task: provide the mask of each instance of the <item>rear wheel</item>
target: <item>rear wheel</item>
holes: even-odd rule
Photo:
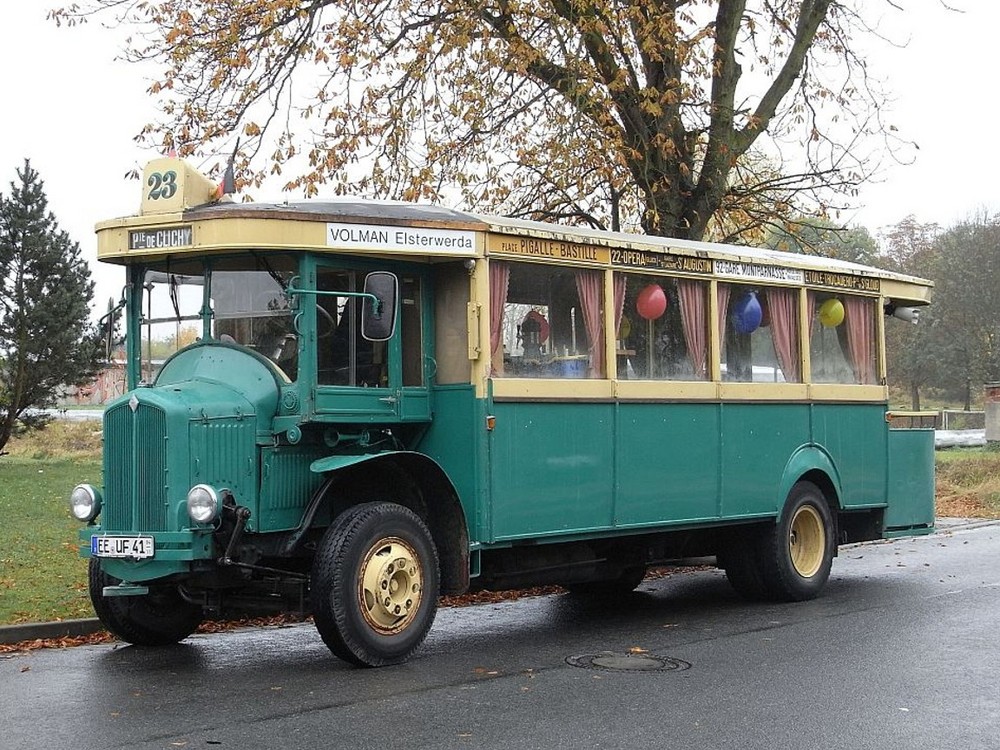
[[[727,576],[734,588],[746,598],[781,601],[800,601],[817,597],[829,578],[835,547],[834,525],[828,503],[819,488],[811,482],[801,481],[794,485],[789,493],[782,514],[774,526],[737,540],[718,556],[720,566],[725,568]]]
[[[434,620],[439,589],[439,570],[437,553],[429,532],[420,518],[407,508],[393,503],[365,503],[346,509],[326,532],[316,552],[312,569],[311,592],[315,624],[323,640],[335,655],[355,665],[377,667],[405,661],[423,642]]]
[[[140,646],[163,646],[177,643],[193,633],[204,618],[201,608],[191,604],[183,599],[175,587],[165,586],[150,586],[150,592],[145,595],[118,597],[104,597],[103,587],[119,585],[122,581],[102,571],[98,558],[91,558],[89,564],[89,593],[95,611],[102,624],[116,636],[129,643]]]
[[[829,507],[824,496],[817,486],[802,480],[793,486],[778,524],[762,540],[761,571],[766,586],[774,599],[786,601],[799,601],[814,598],[823,588],[830,574],[835,546],[834,527]]]

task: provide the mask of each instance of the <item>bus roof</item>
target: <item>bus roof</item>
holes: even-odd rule
[[[402,254],[430,259],[469,258],[520,253],[513,238],[534,247],[538,243],[571,248],[600,248],[604,251],[588,259],[602,265],[630,250],[646,258],[668,256],[714,262],[716,268],[723,264],[737,276],[741,266],[762,269],[791,269],[793,273],[881,280],[882,294],[914,305],[929,302],[932,281],[839,259],[759,248],[608,231],[464,212],[435,205],[369,200],[304,201],[272,203],[239,203],[219,200],[215,186],[180,160],[160,159],[150,163],[145,174],[179,173],[176,188],[165,205],[144,195],[141,214],[98,223],[98,255],[101,260],[126,264],[142,260],[228,250],[298,250],[335,251],[341,249],[380,255]],[[416,243],[395,242],[404,235]],[[393,236],[393,230],[414,230]],[[153,178],[146,178],[145,185],[154,185]],[[485,235],[486,242],[476,238],[477,234]]]

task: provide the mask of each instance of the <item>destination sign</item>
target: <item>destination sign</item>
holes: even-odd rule
[[[715,260],[715,271],[718,276],[741,279],[760,281],[772,281],[802,283],[803,279],[803,271],[799,269],[738,261]]]
[[[833,272],[806,270],[805,275],[805,283],[809,285],[870,292],[881,292],[880,279]]]
[[[130,230],[128,235],[129,241],[129,249],[134,251],[175,248],[193,245],[193,231],[191,225],[184,226],[164,227],[153,229]]]
[[[490,253],[510,254],[550,259],[605,263],[609,262],[609,252],[607,248],[591,245],[560,240],[525,237],[514,237],[489,235],[488,240],[488,248]]]
[[[662,253],[616,248],[611,250],[611,263],[617,266],[673,272],[679,272],[705,274],[712,274],[713,266],[711,259]]]

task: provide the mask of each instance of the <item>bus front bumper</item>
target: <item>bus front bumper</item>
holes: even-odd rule
[[[211,529],[145,533],[104,531],[100,526],[90,526],[79,531],[80,557],[100,559],[103,571],[113,577],[133,583],[151,581],[190,572],[192,562],[214,559],[214,548]]]

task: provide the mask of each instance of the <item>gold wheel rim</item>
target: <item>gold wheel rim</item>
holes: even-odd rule
[[[389,537],[377,541],[366,553],[359,570],[358,595],[361,611],[368,625],[379,634],[390,635],[403,631],[411,624],[419,609],[423,590],[423,574],[421,562],[413,547],[405,541],[396,537]]]
[[[817,509],[810,505],[804,505],[795,512],[790,526],[789,541],[789,549],[791,562],[797,573],[803,577],[808,578],[816,574],[821,567],[825,556],[825,533],[823,521]]]

